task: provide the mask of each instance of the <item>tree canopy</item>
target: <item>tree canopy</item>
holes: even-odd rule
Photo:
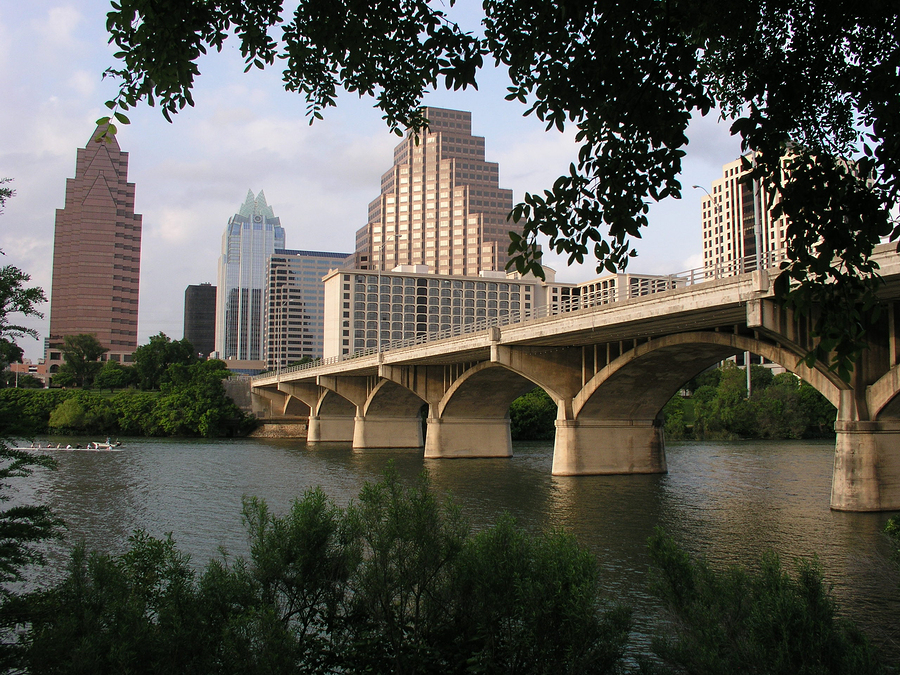
[[[878,282],[877,267],[870,258],[875,243],[900,234],[891,213],[900,195],[900,9],[888,0],[859,3],[829,0],[738,0],[725,6],[712,0],[639,0],[632,2],[565,0],[484,0],[483,36],[465,31],[435,2],[415,0],[362,3],[304,0],[288,15],[279,0],[118,0],[108,16],[108,28],[121,64],[107,71],[121,81],[118,95],[107,103],[112,122],[128,123],[124,111],[142,101],[160,105],[165,117],[194,102],[191,95],[200,56],[235,36],[248,69],[283,64],[284,87],[306,96],[311,122],[336,103],[338,88],[373,97],[394,132],[426,126],[420,105],[428,88],[477,86],[478,71],[490,60],[509,71],[509,98],[552,128],[577,128],[578,158],[543,194],[527,194],[511,213],[521,230],[510,233],[514,267],[541,275],[538,235],[547,235],[550,247],[575,263],[593,255],[599,269],[624,269],[645,226],[650,203],[681,196],[680,175],[691,117],[717,112],[755,158],[750,177],[781,199],[775,211],[789,216],[788,255],[778,287],[781,300],[802,313],[818,308],[817,332],[822,344],[809,358],[831,359],[845,376],[859,350]]]
[[[61,350],[65,363],[61,367],[58,375],[53,378],[55,384],[60,385],[64,382],[74,384],[80,387],[89,387],[102,367],[100,357],[108,351],[93,334],[89,334],[65,335]]]
[[[177,364],[188,366],[198,361],[194,347],[187,339],[177,340],[172,340],[162,332],[150,337],[147,344],[139,346],[133,354],[133,362],[139,378],[139,387],[144,390],[158,390],[166,378],[166,372],[170,365]]]

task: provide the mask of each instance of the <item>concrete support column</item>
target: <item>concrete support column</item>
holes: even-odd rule
[[[355,417],[354,423],[352,448],[356,449],[379,448],[421,448],[423,444],[422,421],[421,417],[377,417],[369,415],[364,417],[360,416]]]
[[[271,399],[261,394],[251,390],[250,396],[252,413],[258,417],[273,417]]]
[[[488,457],[512,457],[512,447],[509,422],[509,418],[438,418],[428,417],[425,444],[425,458]]]
[[[653,420],[557,420],[552,475],[632,474],[667,473],[663,428]]]
[[[322,442],[349,442],[353,440],[354,434],[354,418],[349,416],[315,415],[309,415],[307,442],[310,444]]]
[[[885,421],[879,422],[838,420],[835,424],[836,438],[831,501],[831,509],[843,511],[877,511],[900,510],[900,421]]]

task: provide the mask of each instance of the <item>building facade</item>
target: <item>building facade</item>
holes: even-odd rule
[[[323,356],[329,358],[382,348],[397,340],[420,339],[430,334],[454,331],[469,325],[474,327],[505,318],[515,322],[530,317],[562,313],[620,301],[684,286],[684,280],[669,276],[625,274],[609,274],[578,284],[555,281],[555,270],[545,266],[545,280],[500,272],[483,272],[479,277],[430,274],[425,266],[399,266],[393,270],[379,273],[371,270],[334,270],[325,277],[324,345]],[[380,306],[381,339],[378,335]]]
[[[726,275],[742,273],[756,269],[758,256],[763,263],[785,247],[786,218],[773,219],[771,211],[775,204],[765,190],[758,189],[754,182],[746,178],[754,158],[751,154],[723,166],[723,178],[713,182],[711,191],[706,194],[701,201],[703,254],[704,268],[709,275]]]
[[[575,284],[557,283],[547,283],[543,301],[549,308],[550,313],[558,313],[613,303],[685,286],[685,280],[674,276],[633,274],[629,273],[616,273],[601,276],[591,280]]]
[[[339,270],[331,273],[325,278],[324,351],[322,355],[326,358],[379,348],[379,305],[381,317],[381,345],[385,346],[392,341],[409,339],[516,313],[531,312],[536,305],[539,281],[533,278],[508,278],[501,272],[486,272],[480,277],[428,274],[422,265],[418,270],[400,268],[379,274],[370,270]]]
[[[46,360],[53,373],[61,363],[59,347],[66,335],[93,334],[108,351],[104,358],[128,362],[137,344],[142,217],[134,212],[135,185],[127,181],[128,153],[121,151],[115,136],[99,143],[92,140],[103,130],[98,127],[85,146],[77,150],[75,177],[66,181],[65,207],[56,211],[50,309],[50,330]]]
[[[184,332],[183,337],[193,345],[196,353],[202,358],[208,357],[215,350],[216,300],[216,287],[208,283],[196,285],[190,285],[186,288],[184,304]]]
[[[509,242],[507,216],[512,208],[512,190],[499,188],[499,166],[485,160],[485,140],[471,134],[471,112],[426,107],[425,112],[430,128],[421,132],[418,141],[410,134],[394,149],[394,165],[381,178],[381,195],[370,203],[367,224],[356,233],[356,263],[357,268],[389,270],[399,265],[426,265],[431,272],[444,275],[476,275],[485,270],[503,270],[508,259],[507,250]]]
[[[262,361],[264,354],[265,295],[268,262],[275,250],[285,248],[285,235],[279,219],[268,204],[262,191],[256,196],[250,190],[238,213],[230,218],[222,239],[222,252],[218,269],[215,351],[218,358],[246,361]]]
[[[325,288],[322,280],[329,272],[342,267],[354,258],[352,253],[345,253],[292,250],[277,250],[270,258],[267,277],[266,302],[267,311],[265,360],[267,369],[275,369],[287,366],[306,357],[317,358],[324,356],[324,324]]]

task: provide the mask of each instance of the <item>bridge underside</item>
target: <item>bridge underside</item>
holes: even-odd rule
[[[594,333],[567,346],[503,344],[497,329],[486,349],[466,351],[466,360],[379,365],[354,375],[329,375],[294,384],[278,384],[278,391],[256,390],[272,413],[309,409],[309,444],[332,441],[351,443],[354,449],[423,447],[425,458],[512,457],[509,412],[511,402],[537,385],[546,391],[557,405],[552,473],[559,476],[664,473],[667,469],[661,409],[686,382],[713,364],[745,351],[758,354],[805,379],[838,408],[831,504],[833,509],[852,511],[900,510],[900,347],[895,337],[893,308],[882,323],[872,328],[872,347],[857,368],[852,383],[843,382],[825,368],[805,366],[802,358],[812,344],[809,330],[769,302],[747,306],[747,320],[729,326],[597,343]]]

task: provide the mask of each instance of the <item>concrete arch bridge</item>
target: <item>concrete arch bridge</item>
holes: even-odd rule
[[[900,307],[900,257],[887,245],[876,252],[885,282],[881,295],[885,310],[869,331],[869,345],[848,384],[823,367],[807,368],[800,360],[811,346],[810,319],[797,319],[772,301],[772,275],[765,270],[705,281],[656,294],[487,329],[482,331],[252,378],[253,409],[263,417],[308,417],[308,442],[352,442],[353,448],[422,447],[428,458],[505,457],[512,455],[508,412],[512,400],[539,385],[557,404],[553,475],[656,473],[666,472],[665,442],[660,414],[667,401],[692,377],[726,358],[747,351],[760,355],[806,380],[838,408],[831,507],[842,511],[900,510]],[[420,410],[428,406],[424,435]]]

